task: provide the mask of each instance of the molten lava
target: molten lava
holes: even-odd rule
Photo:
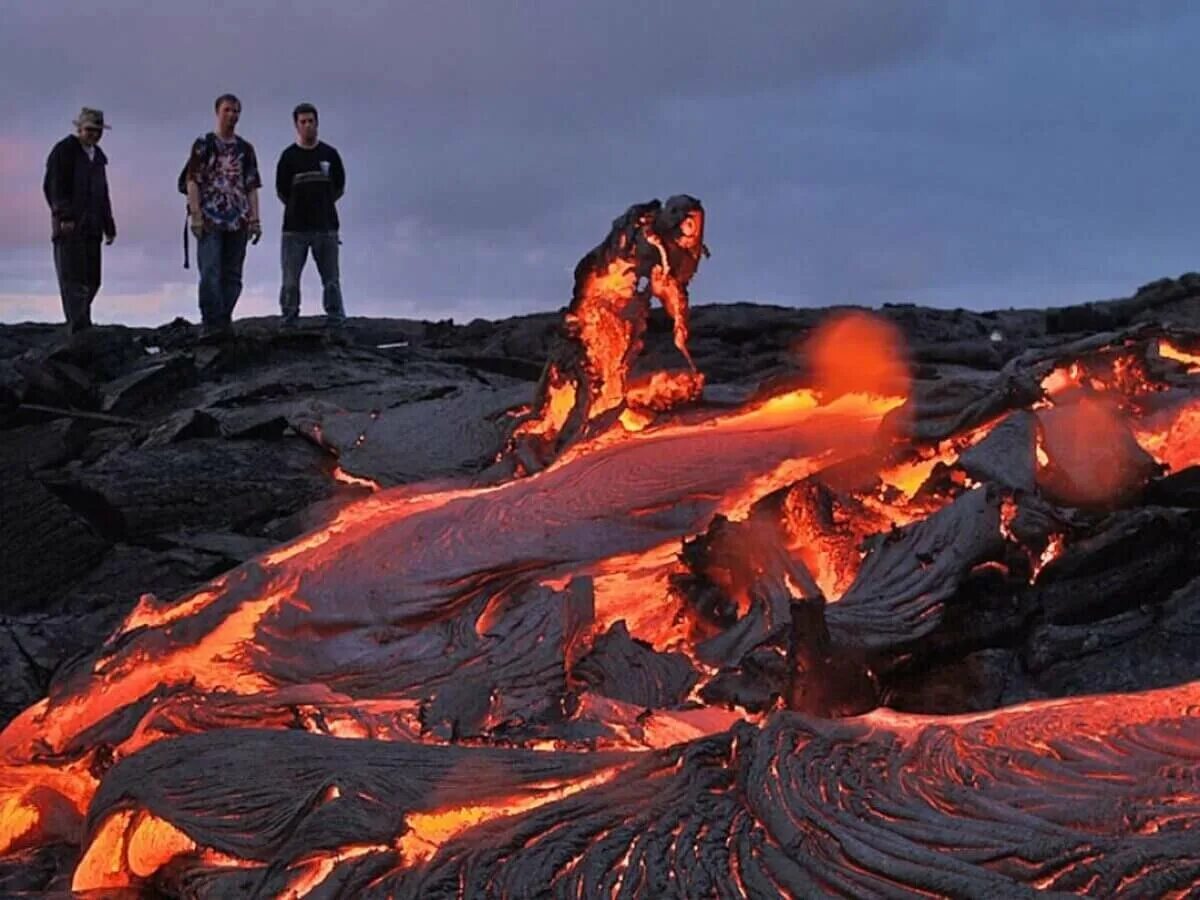
[[[898,666],[944,623],[984,576],[1017,593],[1031,576],[1040,591],[1071,561],[1080,509],[1107,513],[1138,498],[1161,464],[1177,471],[1200,463],[1200,386],[1132,341],[1077,360],[1046,361],[1036,410],[988,408],[941,442],[902,439],[894,415],[918,416],[904,344],[888,322],[858,313],[831,318],[803,347],[811,383],[727,411],[676,408],[700,397],[703,381],[688,355],[687,286],[704,251],[701,205],[685,197],[633,207],[578,268],[564,343],[546,367],[531,414],[515,428],[507,451],[521,477],[485,486],[380,489],[343,508],[329,524],[218,578],[172,604],[144,595],[107,642],[0,733],[0,857],[28,860],[54,846],[75,846],[74,890],[289,896],[515,896],[532,888],[572,896],[706,894],[719,882],[738,895],[1006,895],[1019,883],[1067,889],[1186,884],[1200,824],[1198,682],[1139,696],[1064,699],[950,719],[874,710],[879,666]],[[1011,483],[968,476],[967,459],[1011,412],[1029,422]],[[652,295],[665,305],[687,370],[634,375]],[[1140,881],[1147,860],[1174,860],[1169,879]],[[1161,340],[1157,353],[1192,368],[1186,353]]]
[[[1170,342],[1165,340],[1158,343],[1157,348],[1161,357],[1179,362],[1186,366],[1189,374],[1200,373],[1200,353],[1188,352],[1177,347]]]
[[[704,211],[698,199],[679,194],[662,203],[657,200],[633,206],[614,222],[608,237],[577,264],[573,297],[564,318],[563,331],[545,369],[530,416],[515,426],[509,445],[521,469],[532,472],[546,465],[565,445],[610,426],[609,413],[615,414],[628,430],[641,430],[656,413],[699,397],[704,383],[688,352],[688,284],[696,273],[701,257],[709,254],[704,242]],[[652,296],[657,297],[672,320],[674,344],[690,368],[688,372],[658,372],[635,383],[632,370],[642,349]]]

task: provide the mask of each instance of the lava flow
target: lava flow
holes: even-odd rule
[[[1061,635],[1081,621],[1077,597],[1054,588],[1079,573],[1088,546],[1137,540],[1132,513],[1170,474],[1200,463],[1200,386],[1189,351],[1151,337],[1111,344],[1078,358],[1037,360],[1042,395],[1030,402],[1004,387],[942,439],[918,439],[924,410],[899,333],[877,319],[833,319],[801,348],[808,379],[720,412],[702,404],[700,376],[633,378],[650,295],[663,300],[673,320],[675,345],[689,364],[686,286],[704,249],[700,203],[679,198],[633,208],[579,268],[567,327],[575,349],[549,361],[532,413],[516,424],[505,455],[520,476],[485,486],[383,489],[345,508],[325,527],[227,573],[171,605],[144,596],[104,646],[55,680],[47,696],[0,732],[0,862],[38,864],[67,847],[72,889],[202,897],[699,896],[1009,895],[1025,886],[1107,894],[1185,896],[1200,877],[1200,681],[1140,694],[1066,697],[953,717],[896,713],[884,701],[927,641],[949,642],[990,578],[1004,595],[1044,585],[1045,614]],[[1160,503],[1162,528],[1184,529],[1183,517]]]

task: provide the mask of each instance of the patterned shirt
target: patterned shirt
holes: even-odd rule
[[[262,186],[255,152],[251,144],[237,137],[227,142],[212,133],[199,139],[193,145],[189,173],[199,186],[201,208],[206,224],[217,230],[236,231],[246,226],[249,218],[249,193]]]

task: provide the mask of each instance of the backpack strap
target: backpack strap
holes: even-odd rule
[[[190,211],[185,204],[185,216],[182,236],[184,256],[183,267],[186,269],[190,267],[189,248]],[[214,132],[209,132],[196,140],[203,140],[205,147],[205,163],[209,163],[215,154],[215,136]],[[190,165],[190,159],[181,176],[182,183],[186,185],[187,170]],[[186,194],[186,189],[182,192]]]

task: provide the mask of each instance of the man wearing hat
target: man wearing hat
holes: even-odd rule
[[[69,336],[91,327],[91,304],[101,284],[101,240],[111,245],[116,235],[106,176],[107,157],[97,145],[106,126],[103,111],[84,107],[74,122],[76,133],[61,140],[54,146],[47,160],[43,189],[51,214],[54,259]]]

